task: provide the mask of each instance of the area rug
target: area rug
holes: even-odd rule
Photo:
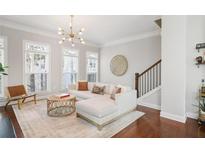
[[[32,103],[30,103],[23,105],[21,110],[19,110],[17,106],[13,106],[13,109],[17,118],[17,119],[25,137],[30,138],[65,138],[106,138],[111,137],[119,132],[138,119],[144,115],[144,112],[134,111],[107,125],[100,131],[94,126],[83,119],[77,118],[75,112],[71,115],[64,117],[49,117],[47,114],[47,106],[46,101],[39,101],[36,105]]]

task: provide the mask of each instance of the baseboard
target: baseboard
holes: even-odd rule
[[[194,119],[198,119],[198,113],[188,112],[186,113],[187,117]]]
[[[161,106],[159,105],[148,103],[139,102],[138,105],[144,106],[147,107],[158,110],[161,110]]]
[[[162,111],[160,112],[160,116],[165,118],[169,119],[183,123],[187,122],[186,121],[186,116],[180,116],[172,114]]]

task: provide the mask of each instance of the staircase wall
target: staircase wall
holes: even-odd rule
[[[139,98],[137,100],[138,105],[140,105],[155,109],[160,110],[161,108],[161,87],[159,87],[155,88],[155,89],[151,91]]]
[[[100,52],[100,81],[105,83],[120,84],[128,86],[135,88],[135,73],[138,72],[142,72],[161,58],[161,39],[159,34],[155,34],[153,37],[153,35],[149,37],[122,43],[113,45],[111,46],[102,47]],[[123,55],[127,58],[128,62],[128,69],[126,73],[122,76],[114,76],[110,70],[110,62],[112,58],[117,55]]]

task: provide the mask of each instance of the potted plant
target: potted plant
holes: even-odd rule
[[[1,62],[0,65],[0,74],[4,75],[8,75],[9,74],[5,73],[5,69],[9,67],[7,66],[3,66]]]
[[[199,116],[200,120],[204,122],[205,120],[205,99],[202,100],[204,101],[200,101],[199,106]]]

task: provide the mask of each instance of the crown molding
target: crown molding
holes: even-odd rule
[[[100,47],[107,47],[121,44],[126,43],[137,40],[139,40],[155,36],[161,35],[161,31],[159,30],[155,31],[145,33],[138,35],[128,37],[120,39],[107,43],[104,44]]]
[[[0,26],[2,26],[14,29],[19,30],[26,32],[32,33],[36,34],[41,35],[52,38],[59,39],[58,35],[54,33],[43,30],[37,29],[38,28],[33,28],[33,27],[22,24],[7,20],[0,18]],[[100,46],[100,45],[93,43],[87,40],[85,40],[86,42],[85,46],[86,44],[86,46],[90,46],[99,48]],[[81,44],[79,43],[77,42],[77,44]]]

